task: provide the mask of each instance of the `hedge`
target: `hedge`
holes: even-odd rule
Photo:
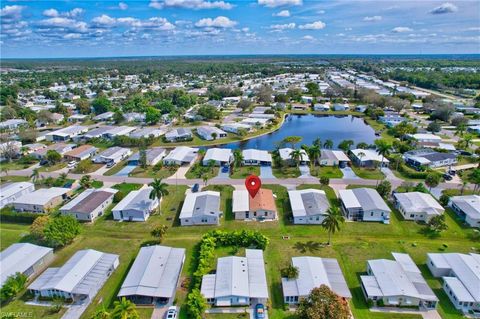
[[[417,171],[409,167],[405,164],[404,163],[400,163],[398,166],[398,171],[402,173],[405,177],[413,179],[425,179],[428,174],[428,172],[426,171]]]
[[[0,210],[0,222],[14,222],[18,223],[31,224],[37,218],[41,216],[45,216],[45,214],[38,213],[24,212],[19,213],[7,208],[8,209],[4,209]]]

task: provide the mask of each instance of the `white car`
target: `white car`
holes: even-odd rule
[[[176,306],[170,306],[167,311],[166,314],[166,319],[176,319],[178,314]]]
[[[75,168],[77,164],[77,163],[76,161],[72,161],[68,163],[67,168],[70,169]]]

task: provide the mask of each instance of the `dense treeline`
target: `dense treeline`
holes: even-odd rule
[[[399,70],[398,69],[388,73],[388,76],[393,79],[400,81],[406,81],[410,83],[427,89],[450,88],[455,88],[480,89],[480,73],[474,72],[445,72],[438,70],[426,71],[428,70],[417,70],[413,71]]]

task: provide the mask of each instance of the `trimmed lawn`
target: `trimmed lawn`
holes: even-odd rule
[[[320,167],[316,166],[310,170],[312,176],[320,177],[337,178],[342,178],[343,174],[341,170],[337,167],[329,166],[324,166]]]
[[[48,165],[42,166],[41,165],[38,169],[39,172],[51,172],[59,170],[66,167],[68,163],[62,162],[59,163],[55,164],[51,166],[46,166]]]
[[[219,171],[219,167],[215,166],[210,168],[203,166],[202,166],[200,162],[198,162],[191,166],[191,168],[186,172],[185,177],[188,179],[195,179],[202,178],[205,176],[209,179],[210,179],[217,176]]]
[[[13,160],[9,162],[5,161],[3,161],[0,163],[0,167],[3,169],[10,170],[22,170],[30,167],[34,165],[39,161],[35,161],[34,163],[24,164],[21,163],[17,160]]]
[[[29,225],[3,222],[1,223],[0,242],[0,249],[3,250],[12,244],[21,241],[23,237],[29,233]]]
[[[126,166],[127,162],[125,161],[121,161],[105,172],[103,175],[107,176],[111,176],[114,175],[120,171]]]
[[[273,167],[272,170],[274,176],[278,178],[295,178],[300,176],[300,171],[298,167],[283,166],[281,167]]]
[[[19,317],[35,318],[50,319],[58,319],[62,317],[66,310],[66,308],[62,308],[59,313],[53,313],[50,308],[50,307],[26,305],[22,300],[14,300],[1,308],[1,313],[2,317],[10,313],[17,313]]]
[[[122,184],[117,184],[113,186],[113,188],[123,192],[128,193],[134,190],[136,190],[140,189],[142,185],[141,184],[127,183],[120,183]]]
[[[176,172],[177,168],[174,166],[165,166],[161,168],[158,168],[149,166],[145,169],[144,169],[139,166],[138,166],[131,172],[130,172],[129,176],[133,177],[148,178],[156,178],[163,179],[167,178],[171,176]]]
[[[260,174],[260,167],[258,166],[243,166],[241,167],[236,167],[232,169],[232,172],[230,176],[232,178],[239,179],[243,179],[252,174],[259,176]]]
[[[103,181],[93,180],[92,183],[92,187],[97,189],[102,187],[104,185]]]
[[[352,169],[358,177],[366,179],[371,179],[382,180],[386,177],[380,171],[379,169],[372,169],[354,166],[351,166]]]
[[[17,176],[7,175],[1,177],[0,180],[2,183],[7,182],[15,182],[30,181],[30,177],[26,176]]]
[[[98,163],[93,163],[91,159],[85,159],[87,160],[80,161],[77,165],[72,171],[72,173],[77,174],[85,174],[94,172],[104,166],[104,164]]]

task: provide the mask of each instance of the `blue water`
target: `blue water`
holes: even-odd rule
[[[220,146],[233,149],[237,148],[244,149],[253,148],[267,150],[275,150],[276,144],[288,136],[301,136],[303,139],[299,145],[304,144],[311,145],[316,138],[320,138],[323,144],[328,139],[332,139],[335,149],[341,141],[349,139],[354,141],[355,145],[361,142],[372,144],[376,138],[375,132],[370,126],[366,124],[362,118],[350,116],[350,115],[341,116],[305,115],[289,115],[281,128],[275,132],[245,141],[232,143]]]

